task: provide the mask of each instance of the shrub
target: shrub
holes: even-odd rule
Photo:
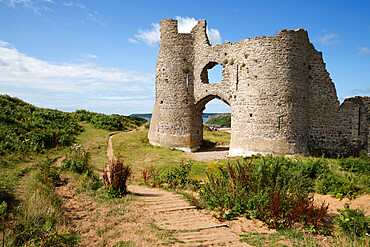
[[[64,170],[69,170],[76,173],[81,174],[86,172],[89,170],[90,154],[87,149],[84,149],[83,146],[79,145],[75,145],[71,147],[71,148],[69,156],[64,160],[62,162],[61,169]]]
[[[155,169],[151,168],[145,168],[141,173],[143,180],[144,180],[144,184],[148,184],[151,179],[152,179],[152,175],[153,173],[157,173],[157,171]]]
[[[343,234],[349,236],[354,236],[352,235],[364,237],[366,234],[370,234],[370,216],[365,216],[365,212],[363,210],[355,209],[351,209],[349,208],[349,204],[345,204],[345,206],[343,210],[338,209],[338,214],[339,212],[340,216],[335,218],[335,221],[341,230],[337,233],[339,234]]]
[[[262,220],[272,227],[277,229],[280,228],[288,228],[292,227],[296,223],[303,221],[307,225],[311,227],[311,229],[317,232],[322,225],[322,220],[328,210],[328,206],[325,202],[320,206],[315,205],[314,200],[301,195],[293,195],[289,193],[284,192],[279,188],[275,189],[272,189],[270,193],[270,198],[264,203],[257,206],[258,211],[260,216]]]
[[[226,210],[234,206],[234,194],[235,190],[232,187],[228,176],[226,172],[223,172],[221,176],[218,176],[213,173],[207,173],[208,180],[202,187],[200,193],[201,198],[210,209],[215,209],[219,211],[219,217],[223,217]]]
[[[103,182],[108,190],[108,195],[111,197],[121,197],[126,194],[127,194],[127,186],[126,184],[128,179],[131,174],[131,169],[129,165],[124,164],[122,160],[118,159],[119,160],[114,160],[109,163],[108,169],[103,171],[103,176],[102,174]]]
[[[316,191],[321,194],[331,194],[335,196],[340,199],[345,198],[354,199],[357,195],[359,189],[355,182],[356,178],[346,174],[342,176],[330,171],[331,172],[327,171],[321,175],[316,183]]]
[[[208,180],[201,188],[200,195],[204,202],[209,208],[218,210],[220,217],[230,218],[243,213],[246,211],[251,179],[250,175],[254,167],[251,160],[249,163],[241,163],[237,162],[235,165],[229,164],[225,166],[217,161],[207,167],[206,173]],[[227,209],[230,212],[225,213]]]
[[[242,162],[238,161],[232,165],[230,162],[226,168],[222,163],[215,162],[207,167],[207,180],[201,189],[200,196],[204,202],[209,208],[219,210],[221,217],[227,218],[231,218],[237,215],[247,215],[249,218],[249,212],[255,217],[261,219],[274,228],[287,228],[291,227],[296,223],[302,221],[316,232],[322,225],[322,220],[327,211],[327,204],[316,205],[313,199],[308,198],[308,189],[306,185],[311,183],[311,179],[317,177],[322,168],[321,163],[317,162],[305,163],[294,162],[284,157],[261,156],[257,156],[251,159],[244,159]]]
[[[370,175],[370,165],[369,167],[370,161],[370,157],[365,153],[368,151],[364,150],[365,151],[360,153],[360,157],[356,158],[351,157],[347,158],[342,158],[339,163],[338,165],[343,169],[351,172],[360,173]]]
[[[36,173],[36,179],[40,182],[44,184],[55,184],[59,182],[60,182],[60,175],[58,171],[54,165],[53,164],[54,160],[50,160],[50,159],[40,164],[38,171]]]
[[[177,167],[175,167],[166,172],[162,174],[162,180],[164,183],[168,183],[172,188],[180,187],[184,187],[188,184],[190,180],[188,177],[189,174],[193,165],[190,160],[186,163],[182,161],[180,165]]]

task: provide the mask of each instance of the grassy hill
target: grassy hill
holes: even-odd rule
[[[231,114],[217,114],[219,115],[210,116],[205,123],[205,124],[209,125],[213,125],[222,127],[226,127],[230,128],[231,126]]]
[[[125,131],[133,129],[143,124],[147,121],[138,117],[129,117],[118,115],[108,115],[90,112],[85,110],[78,110],[72,113],[68,113],[56,110],[40,108],[36,107],[17,98],[14,98],[7,95],[0,95],[0,155],[5,155],[17,152],[39,152],[60,146],[68,146],[72,144],[77,134],[84,130],[77,122],[90,122],[96,128],[111,130],[121,130]]]

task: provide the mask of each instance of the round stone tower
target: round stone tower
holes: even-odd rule
[[[149,142],[154,145],[165,147],[177,148],[186,151],[193,151],[199,148],[200,143],[195,143],[193,139],[193,117],[194,100],[192,94],[192,79],[193,39],[191,34],[182,33],[178,33],[177,20],[165,19],[160,22],[161,40],[156,70],[156,98],[151,121],[149,133]]]

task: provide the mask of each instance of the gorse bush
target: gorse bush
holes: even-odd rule
[[[18,99],[5,95],[0,95],[0,155],[8,154],[16,151],[25,152],[34,151],[38,152],[59,146],[65,146],[69,145],[74,141],[75,137],[82,129],[70,115],[70,114],[55,110],[45,109],[35,107]]]
[[[102,176],[104,185],[105,185],[108,190],[108,195],[111,197],[121,197],[126,194],[128,193],[127,190],[127,183],[128,179],[131,174],[132,171],[129,165],[124,164],[124,162],[120,159],[116,159],[118,160],[112,160],[109,165],[107,169],[103,171],[103,175]]]

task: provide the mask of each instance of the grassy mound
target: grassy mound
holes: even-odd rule
[[[220,115],[215,115],[207,119],[207,121],[205,123],[209,125],[214,125],[223,127],[227,127],[230,128],[231,126],[231,114],[218,114]]]

